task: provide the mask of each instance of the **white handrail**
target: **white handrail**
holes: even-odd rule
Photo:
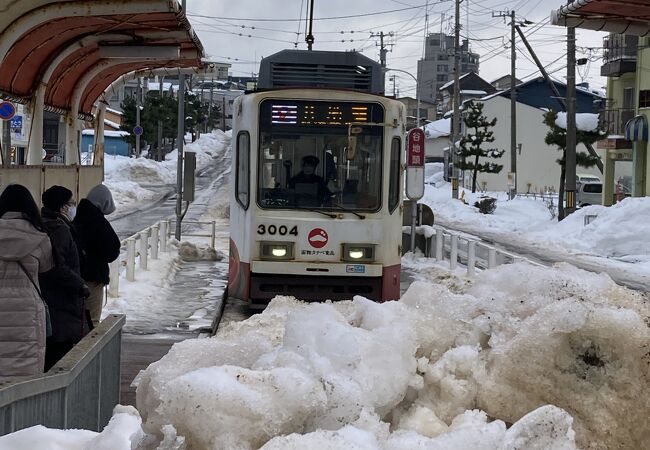
[[[147,270],[150,256],[152,260],[158,260],[160,252],[165,253],[169,250],[168,242],[171,237],[172,226],[173,220],[162,220],[120,242],[125,252],[121,252],[120,257],[109,265],[110,271],[110,280],[108,290],[109,297],[115,298],[119,297],[119,283],[121,266],[126,268],[125,277],[127,281],[132,282],[136,280],[136,268]],[[195,221],[184,221],[185,224],[210,226],[210,234],[204,234],[185,232],[183,236],[200,237],[210,237],[210,247],[215,249],[216,233],[216,221],[207,222]],[[136,257],[139,257],[139,265],[136,266]],[[139,251],[135,250],[139,247]]]

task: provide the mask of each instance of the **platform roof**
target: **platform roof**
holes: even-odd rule
[[[650,36],[650,2],[646,0],[577,0],[552,12],[551,17],[551,22],[556,25],[568,26],[628,35]]]
[[[46,84],[45,103],[47,109],[60,113],[72,110],[74,98],[79,98],[79,114],[90,115],[95,101],[106,88],[123,74],[141,69],[161,67],[196,67],[201,65],[203,48],[176,0],[93,0],[77,1],[15,0],[7,6],[0,6],[0,96],[25,103],[32,97],[41,83]]]

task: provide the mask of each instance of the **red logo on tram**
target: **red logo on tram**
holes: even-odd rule
[[[320,228],[315,228],[309,232],[308,237],[309,244],[313,247],[318,249],[322,248],[327,245],[328,241],[328,235],[326,231]]]

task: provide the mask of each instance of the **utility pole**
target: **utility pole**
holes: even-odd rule
[[[211,78],[210,98],[208,108],[208,120],[206,126],[206,133],[208,133],[212,131],[211,121],[212,111],[212,107],[214,99],[214,77]]]
[[[312,31],[313,22],[313,18],[314,0],[311,0],[310,3],[309,24],[309,28],[307,36],[305,38],[306,44],[307,42],[308,50],[311,51],[312,47],[315,40]]]
[[[176,217],[175,238],[180,241],[181,237],[181,223],[184,215],[182,210],[183,198],[183,159],[185,127],[185,76],[179,68],[178,110],[178,114],[177,159],[177,186],[176,211]],[[182,10],[184,17],[186,14],[186,0],[182,0]]]
[[[163,148],[162,150],[163,142],[163,124],[162,119],[160,116],[160,112],[162,111],[163,95],[163,81],[164,77],[161,75],[159,78],[159,119],[157,123],[157,132],[158,152],[158,156],[157,161],[164,161],[163,154]]]
[[[456,143],[460,138],[460,50],[460,4],[461,0],[455,0],[455,26],[454,49],[454,80],[453,103],[453,117],[452,121],[453,125],[451,149],[451,154],[453,163],[452,182],[452,198],[456,199],[459,198],[459,183],[458,156],[456,147]]]
[[[222,125],[222,131],[226,132],[226,103],[225,92],[222,97],[222,118],[223,116]]]
[[[515,26],[523,42],[536,64],[542,75],[553,92],[556,100],[557,100],[562,111],[567,111],[567,105],[564,99],[561,95],[555,84],[551,79],[536,54],[527,40],[525,35],[519,26]],[[591,156],[596,157],[596,165],[601,173],[603,173],[603,164],[599,156],[591,144],[584,144]]]
[[[576,130],[576,91],[575,87],[576,75],[576,36],[574,27],[567,27],[567,92],[566,96],[567,104],[567,124],[565,164],[565,194],[566,198],[565,209],[565,216],[575,212],[576,208],[576,147],[577,143]]]
[[[386,34],[382,31],[378,33],[371,33],[370,38],[379,37],[380,41],[380,63],[382,67],[386,68],[386,55],[388,51],[386,47],[389,45],[392,46],[393,44],[384,44],[384,37],[393,37],[393,31]]]
[[[142,89],[141,88],[141,79],[139,76],[137,79],[136,102],[136,128],[139,129],[141,120]],[[136,158],[140,158],[140,134],[136,133],[135,140],[135,154]]]
[[[511,81],[510,85],[511,115],[511,131],[510,135],[511,139],[510,152],[510,166],[509,183],[511,182],[509,189],[509,198],[514,199],[517,193],[517,153],[518,149],[517,142],[517,112],[516,67],[516,26],[515,11],[503,11],[496,13],[492,12],[492,17],[510,18],[511,34],[510,47],[511,45]]]
[[[2,161],[3,165],[8,167],[11,163],[11,120],[2,120],[2,147],[1,145],[2,152]]]

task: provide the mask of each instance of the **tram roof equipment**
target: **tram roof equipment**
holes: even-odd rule
[[[384,73],[379,63],[357,52],[314,51],[302,50],[283,50],[261,60],[257,89],[269,89],[301,87],[343,89],[347,89],[381,95],[385,93]]]

